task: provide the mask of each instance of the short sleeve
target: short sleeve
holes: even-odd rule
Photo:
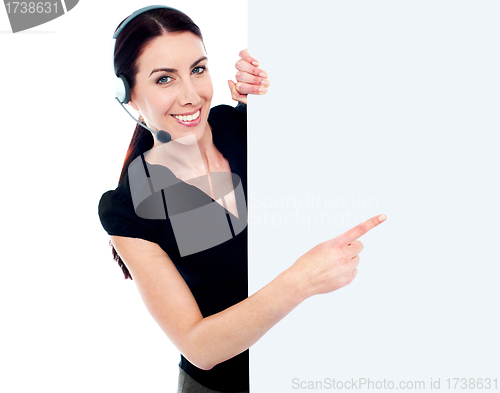
[[[152,242],[158,243],[155,233],[154,221],[141,218],[135,212],[129,191],[125,189],[125,185],[121,184],[116,190],[107,192],[103,194],[100,200],[98,210],[100,220],[103,227],[110,236],[119,236],[143,239]]]

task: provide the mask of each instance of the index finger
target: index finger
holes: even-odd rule
[[[251,75],[258,76],[263,78],[267,78],[268,75],[262,70],[252,65],[244,59],[241,59],[236,62],[235,66],[238,71],[246,72],[247,73]]]
[[[349,244],[353,242],[360,237],[386,220],[386,214],[382,214],[371,218],[364,222],[357,225],[346,232],[340,237]]]
[[[239,54],[240,58],[257,67],[259,66],[259,62],[256,59],[249,55],[248,50],[246,49],[244,49],[239,52]]]

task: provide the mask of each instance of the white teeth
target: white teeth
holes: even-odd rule
[[[192,115],[173,115],[175,118],[183,122],[192,121],[198,118],[200,114],[200,110],[197,111],[197,112]]]

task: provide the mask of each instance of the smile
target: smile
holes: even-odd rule
[[[187,125],[196,125],[193,123],[197,123],[196,120],[199,119],[201,112],[201,108],[195,112],[195,113],[187,115],[172,115],[176,120],[182,124]]]

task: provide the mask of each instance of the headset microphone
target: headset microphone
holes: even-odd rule
[[[155,134],[158,141],[162,143],[167,143],[171,141],[171,135],[165,131],[161,130],[157,131],[155,131],[148,127],[144,124],[140,122],[132,116],[132,115],[125,107],[118,97],[115,97],[121,106],[134,121],[141,126],[151,132]]]

